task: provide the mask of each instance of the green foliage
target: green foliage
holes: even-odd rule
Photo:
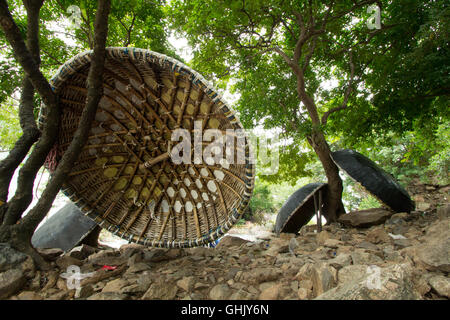
[[[267,184],[260,183],[256,183],[253,191],[253,195],[250,201],[250,207],[253,214],[264,212],[269,212],[274,210],[274,205],[272,197],[269,188]]]
[[[1,104],[0,113],[0,151],[5,151],[10,149],[21,135],[20,125],[18,118],[18,111],[13,102],[11,98],[9,98]]]
[[[92,47],[95,13],[97,5],[96,1],[80,0],[47,0],[40,11],[41,24],[39,37],[41,50],[41,71],[49,79],[53,76],[59,67],[66,61],[75,55]],[[167,41],[169,31],[166,26],[166,13],[163,1],[137,0],[113,0],[109,19],[108,46],[134,46],[153,50],[173,56],[181,60],[175,53],[174,49]],[[0,146],[0,150],[10,150],[13,146],[16,139],[20,134],[20,128],[17,116],[18,101],[9,99],[13,96],[18,100],[23,74],[21,68],[14,58],[14,53],[0,30]],[[23,36],[26,40],[26,11],[21,1],[8,1],[8,5]],[[80,6],[82,21],[80,27],[70,26],[68,18],[72,15],[66,11],[70,5]],[[35,115],[37,119],[40,106],[40,100],[37,95]]]
[[[368,195],[367,197],[363,198],[359,205],[359,206],[358,210],[362,210],[374,208],[377,208],[381,206],[380,202],[375,198],[372,196]]]

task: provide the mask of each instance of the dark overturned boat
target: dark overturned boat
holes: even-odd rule
[[[353,150],[345,149],[331,153],[333,160],[339,168],[347,174],[351,178],[358,183],[381,202],[395,212],[411,212],[416,206],[409,196],[406,190],[396,181],[394,177],[382,169],[373,161],[361,154]]]
[[[318,211],[322,214],[323,207],[322,199],[325,199],[328,186],[326,183],[311,183],[302,187],[292,194],[284,204],[278,213],[275,225],[275,231],[277,234],[284,233],[297,233],[301,227],[307,224]]]
[[[77,206],[71,202],[70,202],[54,214],[37,229],[33,235],[32,240],[32,245],[36,248],[59,248],[65,251],[69,251],[76,246],[90,237],[94,238],[91,244],[95,244],[99,227],[97,227],[97,223],[83,214]],[[96,232],[96,236],[92,234]]]

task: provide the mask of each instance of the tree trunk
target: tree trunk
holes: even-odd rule
[[[343,186],[342,181],[339,175],[339,169],[330,157],[331,151],[322,132],[318,130],[314,131],[308,139],[309,144],[312,146],[316,154],[317,154],[326,174],[328,185],[328,189],[327,196],[324,202],[324,214],[328,222],[335,222],[339,216],[345,213],[345,209],[342,203],[342,198]]]
[[[301,69],[296,66],[293,66],[293,70],[297,78],[297,91],[301,102],[305,105],[313,125],[312,132],[307,138],[309,143],[319,158],[325,172],[328,184],[328,189],[327,196],[324,200],[325,206],[323,211],[328,223],[336,221],[339,216],[345,213],[345,209],[342,202],[343,183],[340,177],[338,168],[331,158],[331,151],[323,133],[320,127],[321,124],[316,104],[312,98],[306,93],[304,75]]]
[[[88,77],[88,92],[86,106],[83,111],[78,128],[73,139],[37,204],[25,217],[21,218],[23,212],[29,205],[33,183],[38,170],[42,165],[56,138],[59,125],[60,112],[56,97],[51,90],[48,82],[43,76],[24,43],[4,0],[0,0],[0,23],[8,40],[12,46],[19,62],[22,66],[34,87],[40,94],[47,106],[49,112],[46,118],[43,135],[19,174],[18,190],[8,206],[3,223],[0,227],[0,242],[8,242],[16,249],[32,256],[39,267],[46,268],[45,262],[32,247],[31,238],[36,228],[48,212],[55,198],[88,138],[91,124],[95,117],[98,104],[103,93],[103,72],[106,53],[105,49],[108,26],[108,19],[110,7],[110,0],[99,0],[96,16],[95,27],[95,43],[92,61]],[[35,1],[23,1],[28,9],[36,10]]]
[[[16,169],[24,159],[33,145],[40,138],[40,132],[37,127],[34,117],[34,87],[26,75],[23,80],[19,108],[19,115],[20,125],[23,133],[16,143],[6,158],[0,162],[0,226],[3,222],[3,218],[7,210],[8,192],[11,180]],[[36,1],[25,0],[24,3],[27,9],[27,47],[33,57],[35,63],[38,67],[40,63],[39,30],[39,15],[40,9],[44,0]]]

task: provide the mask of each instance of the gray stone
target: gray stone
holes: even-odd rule
[[[42,296],[32,291],[23,291],[16,297],[20,300],[43,300]]]
[[[192,276],[187,276],[189,277],[184,277],[178,281],[177,282],[177,286],[184,290],[184,291],[189,292],[191,291],[195,283],[195,278]]]
[[[260,300],[278,300],[278,299],[280,295],[280,284],[272,284],[263,290],[262,291],[258,298]]]
[[[331,248],[337,248],[344,243],[341,242],[341,241],[334,239],[330,239],[332,238],[325,240],[324,242],[324,246]]]
[[[15,267],[23,262],[27,259],[27,255],[24,254],[14,249],[8,244],[4,243],[0,243],[0,272],[2,272],[10,269]]]
[[[430,226],[426,234],[424,243],[418,246],[416,253],[418,259],[428,270],[435,271],[437,270],[445,272],[450,272],[450,219],[435,222],[432,226]]]
[[[378,249],[378,247],[372,243],[367,241],[362,241],[364,242],[361,242],[355,247],[360,248],[361,248],[373,251],[377,251]]]
[[[311,279],[313,283],[313,292],[314,296],[318,296],[336,286],[337,275],[336,270],[332,267],[324,263],[321,263],[314,265]]]
[[[67,255],[65,255],[58,258],[57,257],[56,264],[60,269],[65,271],[68,267],[73,265],[77,266],[81,266],[82,265],[82,261],[78,259],[71,257]]]
[[[83,299],[88,297],[94,294],[94,289],[92,285],[88,284],[89,285],[82,286],[78,289],[76,290],[75,294],[75,298],[78,299]]]
[[[316,238],[316,241],[318,245],[324,245],[326,240],[330,239],[331,236],[329,232],[324,230],[319,233]]]
[[[0,299],[5,299],[17,292],[25,285],[26,279],[24,275],[20,270],[15,269],[11,269],[4,272],[0,273]]]
[[[221,239],[216,247],[217,248],[225,248],[237,246],[240,246],[249,242],[250,241],[241,238],[227,235],[228,236],[225,236]]]
[[[438,275],[430,278],[428,282],[435,291],[440,295],[445,297],[450,298],[450,278]]]
[[[359,227],[368,227],[381,224],[385,222],[394,212],[379,208],[371,209],[351,212],[340,216],[338,220],[341,223],[348,226]]]
[[[218,284],[214,286],[209,293],[209,298],[213,300],[225,300],[229,298],[229,297],[232,293],[232,291],[227,284]]]
[[[339,285],[356,279],[360,279],[366,277],[367,275],[368,266],[366,265],[349,265],[344,267],[338,271],[338,281]]]
[[[350,254],[344,253],[340,253],[334,258],[328,261],[328,263],[332,266],[337,269],[339,269],[346,266],[351,264],[352,263],[352,259]]]
[[[437,208],[437,216],[441,219],[445,219],[450,218],[450,204],[445,204]]]
[[[395,246],[400,249],[402,249],[411,246],[411,244],[410,240],[406,239],[397,239],[393,241]]]
[[[121,278],[118,278],[107,283],[105,287],[102,290],[102,292],[118,292],[123,288],[129,285],[130,284],[129,281],[126,280]]]
[[[120,293],[112,292],[99,292],[87,298],[87,300],[126,300],[128,299],[128,295]]]
[[[37,248],[36,250],[45,260],[49,261],[53,261],[55,260],[65,252],[62,249],[58,248]]]
[[[367,265],[374,264],[378,264],[384,262],[381,258],[376,255],[366,252],[362,249],[358,249],[356,250],[350,254],[354,265],[363,264]]]
[[[158,282],[150,285],[149,289],[146,292],[141,299],[146,300],[173,300],[176,296],[178,289],[178,287],[174,284],[172,283]]]
[[[384,268],[374,269],[366,276],[347,281],[328,291],[316,298],[318,300],[413,300],[422,298],[420,294],[413,285],[412,275],[413,269],[410,264],[397,264]]]
[[[81,260],[83,260],[87,258],[91,255],[95,253],[96,253],[96,249],[92,247],[84,244],[73,248],[68,254],[71,257]]]

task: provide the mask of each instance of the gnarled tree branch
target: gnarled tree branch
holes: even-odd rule
[[[103,74],[106,52],[105,48],[108,28],[108,18],[111,4],[109,0],[99,0],[96,14],[95,25],[95,33],[93,56],[88,76],[88,89],[86,106],[83,110],[78,128],[75,133],[72,141],[57,167],[37,204],[30,211],[20,222],[23,231],[31,237],[35,229],[45,216],[49,210],[57,194],[78,157],[88,138],[91,125],[95,117],[99,102],[103,94]]]

